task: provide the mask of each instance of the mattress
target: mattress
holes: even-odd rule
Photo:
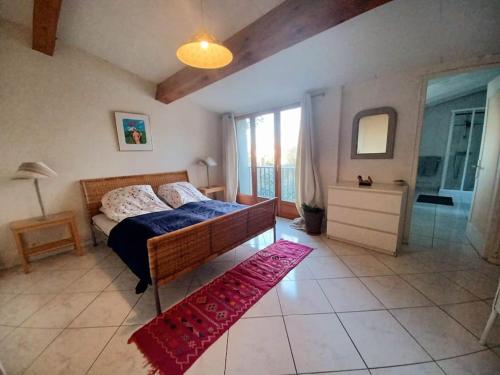
[[[109,237],[109,235],[111,231],[111,230],[119,223],[110,219],[104,214],[99,214],[92,217],[92,221],[95,226],[103,232]]]

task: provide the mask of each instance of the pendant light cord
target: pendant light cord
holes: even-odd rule
[[[202,28],[203,32],[206,32],[205,28],[205,24],[204,9],[204,0],[200,0],[201,13],[202,19]]]

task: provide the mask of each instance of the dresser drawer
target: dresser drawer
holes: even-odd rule
[[[398,243],[398,239],[397,235],[380,232],[364,228],[355,227],[353,226],[332,221],[327,221],[327,233],[329,237],[347,241],[347,242],[356,243],[369,248],[375,249],[394,254],[397,248]]]
[[[363,210],[338,206],[328,205],[327,219],[339,222],[373,229],[390,233],[397,234],[399,225],[400,218],[399,215]]]
[[[358,208],[396,214],[400,214],[402,196],[399,194],[388,194],[372,192],[364,192],[359,190],[329,189],[328,196],[328,204],[341,205],[341,206]]]

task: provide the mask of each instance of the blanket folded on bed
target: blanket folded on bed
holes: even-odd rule
[[[145,288],[147,284],[151,284],[147,246],[147,240],[153,237],[177,230],[219,216],[244,208],[244,205],[213,200],[194,202],[188,203],[174,210],[157,212],[126,218],[115,226],[111,231],[108,240],[108,245],[113,249],[136,276],[139,277],[141,285]]]

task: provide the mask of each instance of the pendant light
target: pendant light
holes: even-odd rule
[[[216,40],[214,36],[205,32],[201,32],[193,37],[193,39],[181,45],[177,50],[176,54],[178,59],[185,64],[192,67],[204,69],[215,69],[223,67],[230,64],[233,59],[233,55],[231,51]],[[204,24],[203,0],[201,0],[202,23]]]

